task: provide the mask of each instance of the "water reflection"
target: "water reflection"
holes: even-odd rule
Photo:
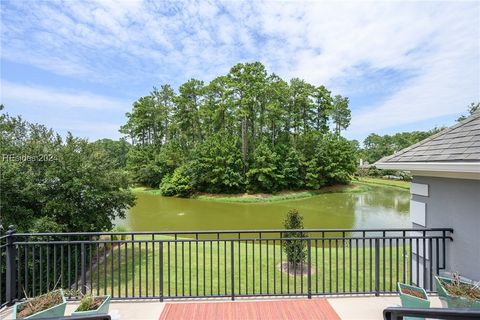
[[[209,230],[244,229],[281,229],[283,218],[290,209],[296,208],[303,215],[306,228],[404,228],[409,227],[409,191],[387,187],[375,187],[364,193],[339,193],[323,194],[312,198],[271,203],[254,203],[250,204],[236,203],[228,203],[200,200],[161,197],[148,194],[138,194],[137,204],[127,214],[126,221],[119,222],[128,226],[133,231]]]

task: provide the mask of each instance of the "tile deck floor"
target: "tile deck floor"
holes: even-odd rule
[[[317,300],[321,301],[327,300],[332,308],[341,319],[352,320],[383,319],[383,311],[386,307],[400,304],[400,300],[398,296],[384,296],[378,297],[366,296],[360,297],[342,297],[312,298],[311,302]],[[198,303],[205,304],[220,304],[226,302],[230,304],[231,300],[195,300],[170,300],[166,302],[148,301],[113,301],[110,305],[110,312],[112,316],[112,320],[136,320],[159,319],[166,304]],[[293,305],[304,303],[301,301],[309,301],[304,298],[297,298],[255,299],[238,299],[233,303],[256,302],[266,302],[271,301],[277,303],[284,301]],[[12,319],[12,308],[5,308],[0,311],[0,319]],[[69,302],[66,311],[67,316],[78,306],[78,302]],[[440,300],[435,296],[430,296],[431,302],[431,307],[441,307]],[[273,319],[260,313],[256,318],[246,317],[242,317],[238,319]],[[314,319],[316,313],[311,312],[312,317],[309,319]],[[189,314],[185,319],[195,319]],[[309,308],[308,304],[302,307]],[[204,317],[199,317],[196,319],[204,319]]]

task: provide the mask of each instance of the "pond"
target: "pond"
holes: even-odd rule
[[[411,226],[409,219],[409,206],[410,196],[408,190],[397,188],[379,186],[365,192],[341,193],[327,193],[304,199],[290,200],[268,203],[232,203],[204,200],[165,197],[144,193],[137,193],[137,204],[128,211],[126,219],[118,223],[125,225],[132,231],[180,231],[184,230],[271,229],[282,229],[283,218],[290,209],[296,209],[303,215],[305,228],[407,228]]]

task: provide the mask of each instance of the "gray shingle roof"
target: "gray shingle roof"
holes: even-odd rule
[[[465,120],[430,137],[416,144],[402,150],[393,155],[382,158],[377,163],[415,162],[471,162],[480,161],[480,112],[476,112]]]

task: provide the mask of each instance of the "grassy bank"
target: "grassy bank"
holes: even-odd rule
[[[377,178],[363,177],[359,178],[358,182],[360,183],[372,185],[381,185],[386,186],[397,187],[409,190],[410,188],[410,182],[401,180],[394,180]]]
[[[368,191],[368,185],[364,183],[363,184],[354,183],[347,185],[338,185],[326,187],[316,190],[284,191],[272,194],[261,193],[251,194],[247,193],[235,194],[216,194],[202,193],[193,195],[191,198],[195,199],[211,201],[246,203],[273,202],[308,198],[326,193],[342,193],[363,192]],[[132,188],[132,191],[138,193],[146,193],[154,195],[161,195],[160,190],[158,189],[151,189],[143,187]]]
[[[255,194],[199,194],[194,196],[196,199],[213,201],[232,202],[252,203],[261,202],[273,202],[287,200],[291,200],[309,198],[320,194],[331,193],[342,193],[363,192],[368,190],[367,186],[353,183],[348,185],[338,185],[326,187],[316,190],[286,191],[270,194],[259,193]]]
[[[130,190],[135,193],[146,193],[154,195],[161,195],[161,193],[159,189],[150,188],[146,187],[142,187],[136,186],[138,187],[131,187]]]
[[[365,192],[369,190],[369,186],[385,186],[401,188],[408,190],[410,187],[410,182],[398,180],[392,180],[377,178],[364,177],[358,179],[347,185],[337,185],[325,187],[317,190],[284,191],[272,194],[262,193],[248,194],[250,193],[228,194],[220,194],[200,193],[192,195],[191,198],[201,200],[240,203],[250,203],[273,202],[308,198],[327,193],[342,193]],[[161,195],[160,189],[155,189],[143,187],[130,188],[134,193],[145,193],[153,195]]]
[[[280,270],[281,262],[287,260],[278,241],[248,242],[234,243],[233,249],[229,241],[211,242],[207,240],[198,242],[190,241],[177,243],[171,242],[163,242],[163,292],[165,296],[200,295],[230,295],[232,286],[232,271],[231,250],[234,249],[233,272],[235,294],[250,294],[257,293],[270,294],[282,292],[307,292],[307,275],[299,272],[296,276]],[[89,276],[94,292],[98,287],[101,293],[107,293],[116,296],[134,295],[139,296],[148,296],[159,295],[160,289],[159,267],[160,263],[160,244],[139,243],[116,246],[102,263],[93,269]],[[318,241],[317,246],[312,247],[311,253],[312,267],[312,290],[319,293],[330,292],[353,292],[374,290],[374,249],[369,247],[356,251],[354,246],[344,248],[338,240],[339,248],[335,248],[335,241],[322,243]],[[380,250],[380,290],[395,290],[396,280],[402,280],[405,272],[407,280],[409,276],[409,270],[404,270],[402,256],[403,247],[400,245]]]

